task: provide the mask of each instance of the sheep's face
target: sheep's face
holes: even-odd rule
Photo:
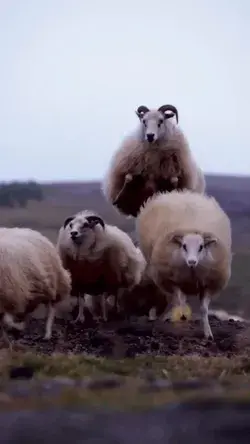
[[[166,120],[174,116],[175,115],[178,124],[178,111],[175,106],[171,105],[162,105],[158,110],[154,109],[155,110],[149,110],[149,108],[145,106],[139,106],[136,113],[142,125],[142,132],[143,138],[152,144],[163,137],[167,138],[166,137]]]
[[[142,125],[143,135],[144,139],[148,141],[149,143],[153,143],[160,139],[160,138],[164,136],[165,132],[165,117],[161,112],[152,110],[146,113],[142,116],[139,116]]]
[[[213,236],[209,235],[203,235],[194,233],[190,233],[183,236],[179,235],[175,235],[173,239],[175,243],[177,243],[179,247],[179,252],[182,258],[186,263],[189,268],[194,268],[206,258],[212,254],[209,250],[211,245],[216,243],[217,241]]]
[[[96,238],[96,234],[94,228],[97,224],[101,225],[104,230],[105,226],[104,221],[100,217],[96,216],[88,216],[84,217],[81,215],[72,217],[66,219],[64,223],[64,228],[68,233],[71,239],[74,244],[79,246],[83,245],[87,248],[94,244]]]

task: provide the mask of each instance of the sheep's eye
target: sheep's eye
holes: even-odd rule
[[[146,127],[146,121],[143,121],[144,126]]]
[[[183,248],[186,252],[187,250],[187,245],[185,244],[183,244]]]
[[[69,225],[70,230],[71,228],[72,230],[73,225],[71,222]]]
[[[158,127],[159,127],[163,124],[163,120],[161,118],[158,123]]]
[[[203,245],[200,245],[198,251],[199,252],[201,252],[203,248]]]

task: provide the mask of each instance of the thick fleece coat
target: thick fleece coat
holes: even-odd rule
[[[142,138],[141,122],[137,131],[133,134],[129,136],[122,142],[121,146],[113,156],[103,184],[103,192],[107,199],[113,204],[123,188],[126,176],[131,175],[133,179],[127,184],[115,205],[120,212],[124,214],[136,217],[141,205],[151,196],[156,192],[171,191],[175,188],[178,189],[189,189],[198,192],[203,193],[205,189],[205,181],[204,176],[201,170],[197,165],[193,157],[186,138],[180,128],[170,121],[165,119],[165,136],[156,141],[153,145]],[[171,180],[175,176],[179,181],[174,185]]]
[[[229,253],[232,245],[231,232],[231,224],[229,218],[220,206],[216,199],[205,194],[195,193],[186,190],[184,191],[173,191],[170,193],[159,193],[149,199],[142,207],[136,222],[136,228],[140,247],[147,261],[150,259],[152,254],[152,250],[158,240],[167,237],[176,231],[191,232],[208,232],[214,234]]]
[[[139,283],[145,266],[145,260],[141,254],[137,250],[129,236],[117,227],[105,224],[102,225],[98,224],[88,227],[87,217],[95,217],[94,213],[89,211],[83,211],[73,216],[71,222],[66,224],[60,228],[57,243],[57,247],[65,268],[70,271],[72,279],[72,293],[83,295],[87,293],[94,296],[105,294],[110,294],[117,295],[120,289],[125,288],[130,288]],[[73,228],[73,231],[77,225],[79,231],[85,225],[83,239],[81,243],[77,245],[72,241],[71,234]]]
[[[0,311],[13,317],[16,315],[24,315],[31,312],[41,303],[55,305],[60,302],[65,300],[70,297],[71,283],[70,275],[64,268],[61,260],[54,245],[44,236],[39,232],[26,228],[0,228],[0,271],[1,275],[0,286]],[[49,330],[47,335],[49,339],[51,333]]]

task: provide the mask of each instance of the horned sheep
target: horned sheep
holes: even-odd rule
[[[231,224],[229,218],[214,198],[187,190],[183,191],[173,191],[169,193],[158,193],[147,201],[141,210],[136,223],[140,247],[148,263],[148,272],[158,287],[168,293],[172,293],[183,304],[187,296],[199,295],[202,321],[205,337],[213,337],[208,318],[208,309],[210,300],[226,287],[231,275],[232,248],[231,231]],[[162,315],[162,320],[166,320],[167,312]]]
[[[169,119],[175,116],[178,124],[178,110],[172,105],[163,105],[157,110],[150,110],[145,106],[141,106],[135,111],[140,121],[138,128],[131,134],[126,137],[112,158],[102,186],[105,197],[124,215],[136,217],[140,207],[146,200],[156,192],[172,191],[174,189],[188,189],[201,193],[205,192],[205,179],[202,171],[193,157],[187,140],[179,126]]]
[[[84,321],[84,302],[83,298],[85,293],[95,296],[101,296],[103,315],[104,320],[107,320],[106,305],[106,300],[109,295],[114,295],[117,301],[121,296],[123,289],[130,288],[139,283],[145,266],[145,259],[137,250],[129,236],[117,227],[106,224],[102,218],[92,211],[84,210],[66,219],[58,234],[57,247],[59,254],[62,259],[65,268],[70,271],[72,279],[72,293],[78,295],[79,299],[79,312],[76,320]]]
[[[45,304],[48,308],[48,312],[46,324],[45,339],[51,338],[53,324],[57,306],[61,302],[66,302],[70,296],[71,286],[71,281],[70,274],[64,269],[60,258],[55,247],[47,238],[37,231],[27,228],[0,228],[0,255],[1,259],[0,266],[1,279],[0,284],[0,311],[3,315],[3,322],[8,326],[16,329],[20,331],[24,329],[25,325],[24,320],[27,314],[32,313],[39,304]],[[20,318],[18,322],[14,319]]]

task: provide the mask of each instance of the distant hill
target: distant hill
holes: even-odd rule
[[[207,193],[215,197],[232,220],[233,230],[233,234],[236,242],[250,245],[250,177],[213,175],[206,175],[207,187]],[[44,192],[47,200],[58,205],[62,205],[73,202],[82,203],[81,208],[88,207],[98,211],[111,222],[123,226],[126,219],[126,224],[128,224],[130,229],[133,229],[133,222],[118,215],[111,205],[107,203],[101,191],[101,183],[96,181],[91,182],[59,182],[43,184]]]

